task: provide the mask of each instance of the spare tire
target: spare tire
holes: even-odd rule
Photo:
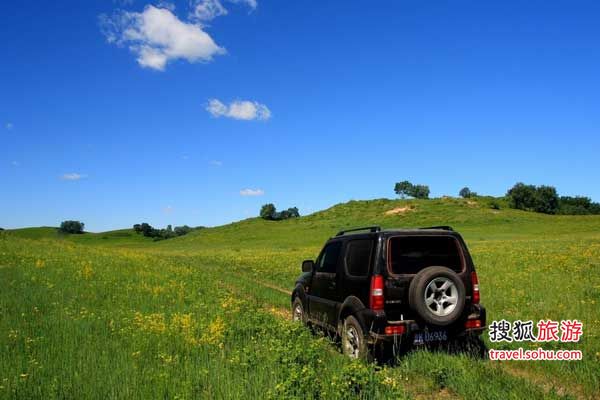
[[[411,307],[426,323],[441,326],[446,326],[451,324],[459,319],[463,311],[465,303],[465,288],[463,283],[456,272],[446,267],[440,266],[431,266],[420,271],[413,279],[410,285],[409,292],[409,303]]]

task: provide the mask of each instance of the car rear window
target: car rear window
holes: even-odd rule
[[[433,266],[444,266],[449,268],[458,272],[462,270],[462,262],[457,240],[449,236],[425,236],[420,236],[392,237],[389,241],[389,252],[390,258],[389,263],[392,274],[415,274],[426,267]]]

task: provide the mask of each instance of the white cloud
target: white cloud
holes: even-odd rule
[[[236,3],[247,4],[250,8],[254,9],[253,10],[257,8],[257,4],[258,5],[256,0],[230,0],[231,2]]]
[[[12,130],[14,126],[13,123],[9,122],[8,121],[5,125],[5,128],[8,130]]]
[[[236,100],[227,105],[216,99],[210,99],[205,109],[214,117],[226,117],[241,120],[268,120],[271,116],[271,112],[266,105],[253,101],[246,101]]]
[[[217,17],[227,15],[229,11],[224,7],[223,2],[228,2],[238,4],[245,4],[253,10],[257,8],[257,0],[193,0],[191,4],[193,8],[189,18],[204,22],[211,21]]]
[[[173,12],[176,8],[175,4],[172,3],[164,0],[162,0],[157,3],[156,4],[157,7],[167,9]]]
[[[244,189],[240,190],[240,195],[243,196],[260,196],[264,195],[264,191],[261,189],[254,189],[246,188],[248,189]]]
[[[223,164],[223,162],[218,160],[212,160],[208,163],[211,165],[217,167],[221,167]]]
[[[209,21],[219,16],[227,15],[229,13],[222,4],[220,0],[202,0],[196,1],[193,5],[193,10],[190,17],[199,21]]]
[[[74,173],[66,173],[59,177],[63,180],[73,181],[77,181],[87,177],[88,176],[84,174]]]
[[[162,71],[170,60],[184,59],[190,62],[207,62],[212,60],[215,55],[225,54],[225,49],[217,45],[211,37],[202,28],[199,24],[185,22],[181,20],[168,9],[149,5],[141,12],[121,12],[109,17],[105,15],[100,17],[101,28],[109,43],[128,46],[131,52],[137,56],[137,61],[140,66]]]

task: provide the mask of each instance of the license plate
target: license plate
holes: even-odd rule
[[[447,331],[427,331],[423,332],[419,332],[415,334],[414,339],[414,344],[420,344],[432,342],[447,341],[448,339]]]

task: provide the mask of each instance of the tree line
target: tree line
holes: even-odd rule
[[[529,185],[519,182],[509,189],[506,195],[508,199],[510,207],[527,211],[532,211],[549,214],[581,215],[590,214],[600,214],[600,203],[594,202],[588,197],[582,196],[559,196],[555,187],[544,185],[537,186],[533,185]]]
[[[559,196],[555,187],[546,185],[535,186],[518,182],[506,192],[505,199],[510,208],[549,214],[581,215],[590,214],[600,214],[600,203],[594,202],[588,197],[582,196]],[[429,186],[421,184],[414,184],[405,180],[406,181],[397,182],[394,187],[394,192],[402,198],[410,197],[417,199],[428,199],[430,191]],[[479,197],[478,194],[467,187],[463,187],[458,193],[461,198],[472,198]],[[500,209],[499,202],[495,199],[490,202],[491,208]]]
[[[185,235],[196,229],[200,229],[204,227],[193,228],[186,225],[173,227],[169,225],[164,229],[157,229],[146,223],[132,225],[135,232],[144,236],[152,238],[155,240],[162,240]],[[83,234],[85,225],[82,221],[67,220],[60,223],[59,232],[67,234]]]
[[[181,226],[177,226],[173,229],[171,225],[167,225],[166,229],[157,229],[153,227],[147,223],[142,223],[133,225],[133,228],[136,233],[141,234],[146,237],[149,237],[155,240],[163,240],[181,236],[185,235],[191,232],[195,229],[199,229],[203,227],[193,228],[186,225]]]
[[[259,216],[265,220],[278,221],[287,219],[300,217],[299,211],[297,207],[292,207],[282,211],[278,212],[274,204],[269,203],[262,206],[260,210]]]

